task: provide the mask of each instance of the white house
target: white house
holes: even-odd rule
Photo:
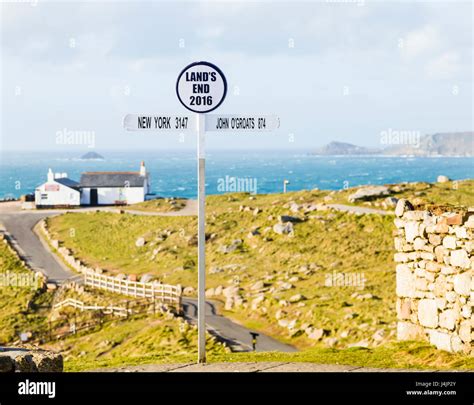
[[[75,206],[80,205],[80,201],[81,195],[79,187],[79,183],[67,178],[67,173],[53,173],[50,168],[47,175],[47,182],[36,188],[35,193],[35,203],[36,207],[68,206]]]
[[[149,193],[150,185],[149,176],[143,163],[142,161],[139,172],[87,172],[82,174],[80,182],[81,194],[81,205],[107,205],[132,204],[145,201],[145,196]]]
[[[48,173],[48,182],[38,187],[35,193],[35,202],[37,207],[53,206],[88,205],[96,206],[99,205],[122,205],[143,202],[150,189],[150,179],[143,161],[138,172],[87,172],[82,174],[79,183],[69,179],[66,176],[62,177],[54,176],[51,170]]]

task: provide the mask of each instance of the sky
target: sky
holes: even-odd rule
[[[57,2],[37,0],[18,0],[1,4],[1,106],[1,150],[96,151],[110,150],[189,149],[196,146],[194,134],[125,132],[121,125],[126,113],[187,113],[176,97],[175,85],[178,74],[189,63],[204,60],[214,63],[225,73],[229,88],[227,97],[217,112],[225,114],[275,114],[280,117],[281,127],[275,132],[248,134],[206,134],[208,149],[294,149],[310,151],[333,140],[374,147],[380,147],[382,134],[388,131],[411,131],[422,134],[473,130],[472,70],[473,28],[473,7],[471,1],[370,1],[366,0],[286,1],[151,1]]]

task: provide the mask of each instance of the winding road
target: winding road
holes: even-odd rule
[[[232,321],[228,318],[217,314],[215,304],[211,301],[206,301],[206,323],[209,333],[216,335],[235,351],[248,351],[252,349],[252,340],[250,332],[254,332]],[[292,352],[297,351],[294,347],[282,343],[266,335],[256,332],[260,334],[257,339],[256,351],[269,351]],[[187,298],[183,298],[183,306],[185,317],[193,322],[197,320],[197,299]]]
[[[68,210],[22,210],[19,202],[0,203],[0,223],[5,227],[4,232],[13,246],[31,269],[42,272],[50,280],[60,284],[67,280],[78,276],[64,264],[35,233],[34,228],[37,223],[44,218],[68,212],[79,212],[100,210],[105,211],[117,212],[116,208],[105,207]],[[228,344],[234,351],[248,351],[252,349],[250,330],[217,313],[214,302],[206,301],[206,326],[209,332]],[[282,343],[270,337],[260,333],[257,339],[256,351],[281,351],[285,352],[296,351],[293,347]],[[175,216],[196,215],[196,204],[195,200],[189,200],[187,204],[181,211],[166,213],[155,213],[127,210],[130,214],[141,215]],[[183,298],[184,317],[191,322],[197,321],[197,300],[192,298]]]

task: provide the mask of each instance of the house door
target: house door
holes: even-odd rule
[[[90,192],[90,205],[94,206],[98,205],[98,190],[96,189],[91,189]]]

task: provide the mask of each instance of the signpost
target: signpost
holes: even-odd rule
[[[228,115],[208,114],[206,117],[206,131],[234,131],[243,132],[266,131],[271,131],[279,127],[279,118],[273,115]]]
[[[270,131],[279,127],[279,118],[273,115],[258,115],[252,114],[230,115],[206,114],[218,108],[224,101],[227,91],[227,81],[222,71],[216,66],[208,62],[201,61],[193,63],[185,67],[178,76],[176,87],[177,97],[186,109],[195,113],[191,116],[175,114],[129,114],[125,116],[123,124],[125,129],[131,131],[160,131],[197,132],[198,144],[197,150],[198,188],[198,363],[205,363],[206,359],[205,322],[205,215],[205,132],[212,131],[239,132]]]
[[[126,130],[132,131],[147,130],[154,131],[159,130],[183,132],[194,132],[196,123],[195,116],[178,115],[168,114],[153,115],[141,114],[127,114],[124,118],[123,125]]]

